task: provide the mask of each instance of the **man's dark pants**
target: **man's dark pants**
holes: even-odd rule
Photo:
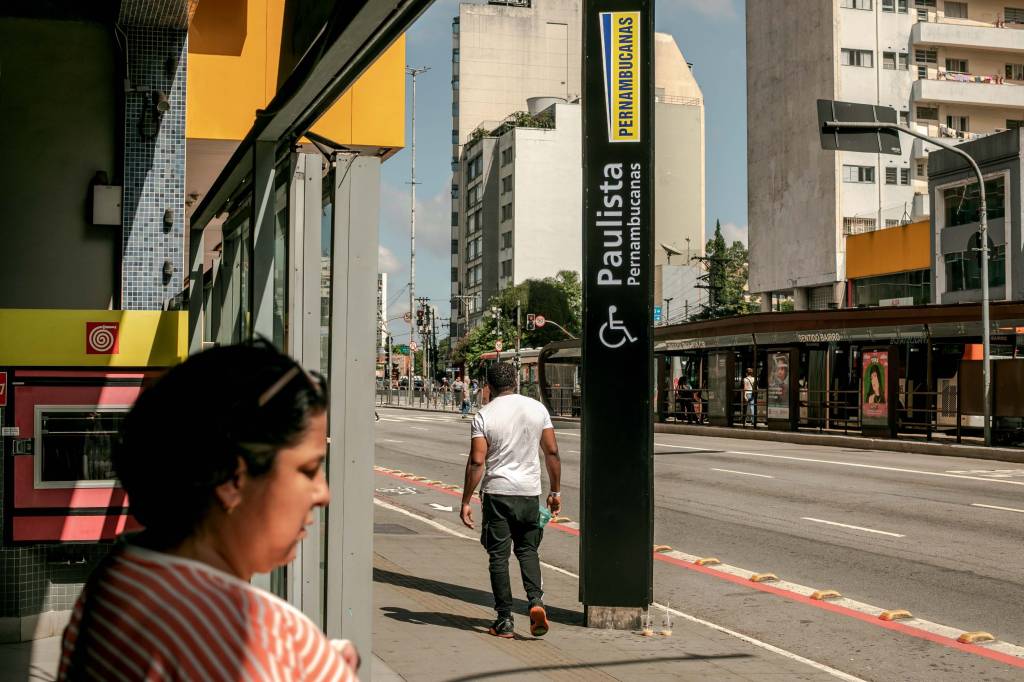
[[[542,603],[541,575],[538,548],[544,532],[539,523],[539,498],[535,496],[517,496],[489,494],[482,495],[483,520],[481,542],[489,553],[489,569],[496,610],[500,616],[511,616],[513,602],[508,565],[510,552],[513,548],[520,565],[524,587],[531,606]]]

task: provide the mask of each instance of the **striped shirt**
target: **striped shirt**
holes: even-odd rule
[[[358,682],[354,673],[322,633],[305,615],[284,601],[226,573],[202,563],[126,544],[106,561],[106,569],[93,575],[78,600],[64,634],[58,680],[140,680],[323,681]],[[75,650],[80,641],[85,649]]]

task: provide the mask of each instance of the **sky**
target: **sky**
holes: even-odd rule
[[[705,98],[706,156],[706,233],[709,238],[718,219],[727,241],[746,240],[746,108],[744,0],[655,0],[655,30],[672,34],[693,70]],[[416,223],[416,297],[428,296],[442,318],[450,314],[450,277],[451,21],[458,13],[458,0],[436,0],[407,34],[407,65],[432,69],[417,78],[416,131],[417,194]],[[406,87],[406,148],[393,156],[382,167],[379,269],[388,273],[389,326],[398,344],[408,340],[408,327],[398,319],[409,307],[407,284],[410,278],[410,160],[412,88]]]

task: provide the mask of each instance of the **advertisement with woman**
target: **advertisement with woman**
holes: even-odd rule
[[[889,378],[889,352],[884,350],[867,351],[863,354],[862,367],[862,385],[861,398],[862,420],[864,424],[886,426],[889,421],[889,407],[887,403],[887,389]]]
[[[790,419],[790,377],[789,352],[770,352],[768,356],[769,370],[767,404],[767,418],[785,420]]]

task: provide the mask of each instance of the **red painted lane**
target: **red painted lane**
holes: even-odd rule
[[[773,587],[764,583],[758,583],[658,553],[653,553],[653,559],[730,582],[748,588],[771,594],[812,607],[851,617],[874,626],[897,632],[970,654],[987,658],[1019,668],[1024,668],[1024,659],[994,651],[978,645],[964,644],[952,639],[905,625],[895,621],[883,621],[875,617],[825,601],[813,600],[808,597]],[[420,481],[413,481],[400,475],[379,471],[377,473],[418,486],[429,488],[461,499],[463,493],[446,489],[440,486]],[[578,529],[566,527],[559,524],[551,524],[547,526],[577,537],[580,533]]]

